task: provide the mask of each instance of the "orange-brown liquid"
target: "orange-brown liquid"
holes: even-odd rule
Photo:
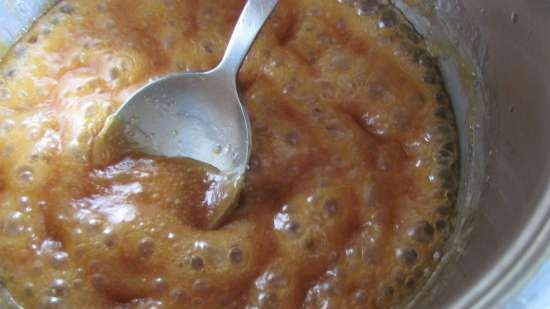
[[[457,148],[452,113],[432,59],[424,50],[422,39],[392,10],[367,0],[345,5],[335,0],[282,0],[256,42],[239,75],[240,86],[253,126],[253,153],[238,207],[219,230],[202,229],[196,210],[209,201],[210,174],[201,167],[177,160],[128,154],[99,166],[93,160],[94,143],[106,120],[131,93],[153,77],[180,70],[197,71],[212,68],[221,57],[229,35],[245,1],[239,0],[77,0],[58,3],[13,49],[1,65],[0,96],[0,280],[23,308],[146,308],[263,309],[391,308],[407,299],[433,271],[447,237],[456,187]]]

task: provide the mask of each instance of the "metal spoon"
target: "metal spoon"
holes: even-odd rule
[[[237,74],[253,42],[279,0],[248,0],[239,18],[222,59],[218,66],[208,72],[178,73],[160,78],[151,82],[136,92],[122,105],[99,135],[113,135],[115,126],[118,134],[122,134],[127,143],[132,145],[132,149],[152,155],[177,158],[182,157],[189,158],[212,165],[227,177],[227,186],[223,197],[224,201],[217,206],[208,224],[210,228],[216,227],[232,208],[250,157],[251,141],[250,121],[241,100],[237,83]]]

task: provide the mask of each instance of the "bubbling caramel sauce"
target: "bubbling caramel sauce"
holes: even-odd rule
[[[59,2],[13,47],[0,68],[0,282],[23,308],[60,308],[329,309],[370,309],[393,308],[406,302],[434,271],[451,228],[457,185],[457,146],[453,114],[433,58],[426,52],[423,40],[394,9],[382,1],[282,0],[254,45],[240,73],[239,82],[253,127],[253,154],[237,209],[218,230],[206,230],[201,225],[216,173],[192,162],[123,152],[109,161],[94,165],[94,144],[108,117],[133,92],[151,78],[176,71],[202,71],[213,67],[219,60],[245,0],[77,0]]]

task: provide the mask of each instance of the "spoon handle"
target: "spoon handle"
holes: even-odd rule
[[[217,68],[222,73],[227,74],[236,80],[237,74],[249,50],[266,21],[277,4],[280,0],[248,0],[237,22],[228,44],[224,55],[221,62]]]

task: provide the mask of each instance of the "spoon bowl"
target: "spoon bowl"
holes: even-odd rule
[[[212,165],[224,174],[241,174],[245,172],[250,154],[251,140],[250,122],[246,110],[242,104],[236,83],[226,79],[222,71],[216,69],[210,72],[173,74],[152,82],[136,92],[116,114],[115,119],[121,124],[124,137],[134,150],[151,155],[169,157],[186,157]]]

